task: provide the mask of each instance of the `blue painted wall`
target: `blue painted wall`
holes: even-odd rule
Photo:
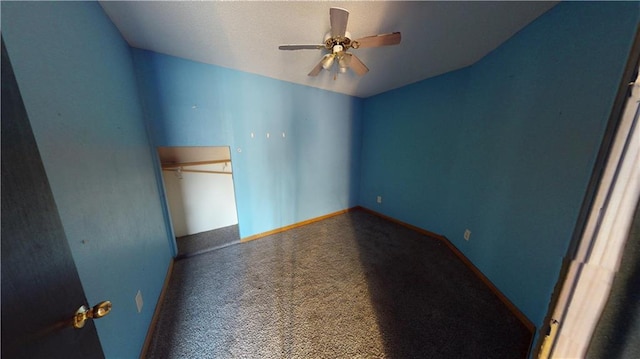
[[[344,95],[142,50],[133,50],[144,106],[155,146],[230,146],[232,158],[240,234],[245,237],[282,227],[351,207],[357,204],[359,177],[360,131],[362,100]]]
[[[639,19],[639,2],[598,3],[572,2],[559,4],[473,66],[366,99],[364,104],[362,166],[360,201],[362,205],[401,220],[446,236],[509,298],[540,328],[543,321],[551,294],[570,240]],[[470,241],[464,241],[463,232],[468,227],[472,232]],[[382,205],[375,202],[376,195],[384,196]]]
[[[143,113],[138,95],[131,51],[97,2],[2,2],[2,31],[60,215],[89,304],[108,299],[113,302],[113,312],[108,316],[95,322],[107,358],[133,358],[139,355],[171,258],[170,239],[166,231],[153,167],[154,161],[145,129]],[[138,315],[134,298],[139,288],[146,302],[142,312]]]

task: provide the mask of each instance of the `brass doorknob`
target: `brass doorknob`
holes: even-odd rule
[[[104,301],[99,303],[92,308],[87,308],[87,306],[83,305],[77,310],[73,319],[73,328],[79,329],[84,327],[85,323],[88,319],[95,319],[100,318],[106,315],[111,311],[112,305],[110,301]]]

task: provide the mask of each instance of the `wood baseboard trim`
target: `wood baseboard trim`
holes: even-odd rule
[[[161,308],[164,301],[172,273],[175,260],[173,258],[169,265],[165,278],[162,289],[157,302],[145,339],[139,359],[145,359],[153,336],[154,331],[158,321]]]
[[[359,209],[413,230],[417,232],[433,238],[441,240],[481,281],[496,295],[515,316],[519,319],[532,335],[532,340],[535,333],[535,325],[509,300],[484,274],[445,236],[431,232],[380,213],[367,208],[358,206],[353,209]]]
[[[352,211],[358,207],[352,207],[325,215],[317,217],[300,222],[290,225],[265,232],[242,238],[241,238],[240,242],[242,243],[254,240],[275,234],[283,232],[296,228],[320,221]]]
[[[359,210],[360,210],[371,214],[400,225],[413,230],[419,233],[433,238],[443,240],[447,238],[441,235],[421,228],[407,223],[394,218],[364,207],[358,206],[353,208]]]
[[[443,241],[456,256],[470,269],[474,272],[479,279],[483,281],[486,286],[498,297],[513,314],[519,319],[532,335],[532,340],[535,332],[535,326],[512,302],[488,279],[465,255],[452,243],[446,237],[442,236]]]

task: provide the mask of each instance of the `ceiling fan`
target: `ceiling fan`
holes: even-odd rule
[[[339,73],[345,73],[349,67],[357,74],[361,76],[367,73],[369,70],[360,59],[351,53],[347,52],[350,48],[356,49],[395,45],[399,44],[401,40],[401,32],[396,32],[365,37],[352,41],[350,33],[346,31],[349,13],[346,9],[334,7],[330,9],[330,18],[331,30],[325,35],[324,44],[314,45],[283,45],[279,46],[280,50],[323,49],[329,50],[331,52],[324,55],[321,61],[309,72],[308,76],[316,76],[324,69],[330,71],[333,65],[337,63]]]

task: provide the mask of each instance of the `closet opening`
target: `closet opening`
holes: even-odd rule
[[[228,145],[217,147],[158,147],[157,151],[160,160],[167,205],[169,212],[178,249],[178,258],[199,254],[239,242],[238,220],[233,179],[232,164]]]

